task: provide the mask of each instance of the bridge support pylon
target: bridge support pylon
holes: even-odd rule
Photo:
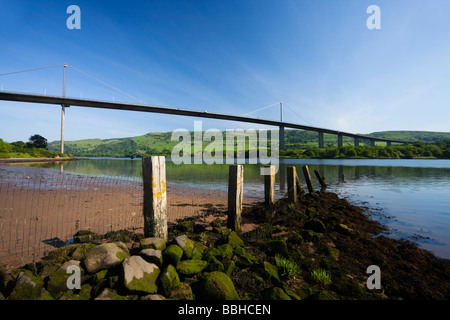
[[[342,147],[343,145],[343,136],[342,134],[338,134],[338,148]]]
[[[355,148],[359,146],[359,138],[354,138],[354,146]]]
[[[322,132],[318,132],[318,140],[319,148],[324,148],[324,133]]]
[[[285,141],[284,132],[284,128],[285,127],[281,126],[279,128],[279,149],[281,150],[285,150]]]

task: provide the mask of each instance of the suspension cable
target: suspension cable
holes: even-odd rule
[[[279,103],[275,103],[270,105],[269,105],[265,107],[252,111],[251,112],[240,115],[241,116],[246,116],[253,113],[264,110],[265,109],[266,109],[275,105],[279,105]]]
[[[64,64],[59,64],[57,65],[53,65],[44,67],[29,69],[17,71],[5,73],[1,73],[0,76],[2,76],[14,74],[26,72],[40,70],[50,68],[64,66]]]

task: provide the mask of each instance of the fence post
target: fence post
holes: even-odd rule
[[[298,198],[297,191],[297,180],[296,167],[292,166],[288,166],[290,167],[287,167],[287,178],[288,194],[288,198],[290,202],[297,202]]]
[[[302,167],[302,168],[306,182],[309,193],[313,193],[315,192],[314,188],[309,171],[309,169],[307,165],[305,166]]]
[[[229,168],[228,195],[228,214],[227,227],[234,231],[239,232],[241,228],[241,217],[243,201],[243,172],[244,170],[243,165],[230,165]]]
[[[144,235],[147,237],[157,237],[167,241],[168,234],[167,225],[167,205],[166,182],[166,175],[165,156],[152,156],[142,158],[142,168],[144,192],[143,208],[144,218]]]
[[[327,186],[326,182],[325,181],[325,177],[324,179],[318,170],[314,170],[314,172],[318,180],[321,185],[322,188],[326,188]]]
[[[265,166],[264,169],[265,170],[264,181],[265,203],[268,204],[273,204],[275,201],[275,166]]]

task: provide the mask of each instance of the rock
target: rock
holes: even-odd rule
[[[183,250],[183,254],[186,259],[191,259],[195,258],[197,259],[201,259],[201,255],[194,245],[194,242],[191,240],[185,235],[180,235],[175,238],[175,241],[178,246]]]
[[[193,232],[195,224],[192,218],[193,217],[187,217],[189,218],[177,219],[176,229],[182,232]]]
[[[288,253],[288,249],[285,241],[283,240],[272,240],[265,243],[265,244],[269,250],[269,252],[273,255],[278,254],[276,253],[286,256]]]
[[[257,266],[256,271],[256,273],[260,275],[263,279],[272,283],[276,285],[280,283],[281,283],[278,273],[278,271],[277,267],[268,262],[265,261]]]
[[[333,259],[337,260],[339,259],[339,255],[340,251],[336,248],[331,246],[327,246],[327,251],[328,253]]]
[[[172,290],[168,297],[171,299],[178,300],[194,300],[194,295],[192,289],[190,285],[184,282],[181,282],[179,286]]]
[[[174,289],[179,286],[180,282],[179,276],[175,268],[170,263],[164,270],[159,277],[159,279],[164,295],[168,296],[170,292]]]
[[[87,253],[88,252],[93,248],[97,246],[96,244],[90,243],[84,243],[84,244],[77,246],[73,252],[71,254],[72,259],[77,260],[81,260],[85,258]]]
[[[257,263],[258,259],[258,258],[249,253],[246,252],[244,248],[240,247],[236,247],[234,251],[234,255],[237,257],[237,261],[236,262],[238,265],[246,267],[254,264]]]
[[[184,276],[192,276],[199,273],[206,267],[208,263],[207,261],[200,260],[194,259],[196,260],[185,260],[181,261],[177,264],[176,269],[178,273]]]
[[[313,232],[324,233],[325,231],[325,227],[323,223],[323,222],[318,219],[312,219],[305,222],[304,227],[305,229],[315,231]]]
[[[101,295],[97,296],[94,300],[127,300],[127,298],[123,296],[118,295],[116,291],[112,289],[108,288],[106,288],[99,294]]]
[[[114,267],[120,265],[123,260],[130,255],[128,250],[125,244],[121,242],[117,242],[113,243],[106,243],[95,247],[88,251],[84,260],[84,264],[88,273],[94,273],[100,270]]]
[[[179,261],[180,261],[183,254],[183,250],[177,245],[173,244],[171,245],[170,245],[162,252],[164,261],[175,266],[176,266]]]
[[[80,266],[80,261],[76,260],[71,260],[66,262],[55,272],[48,276],[46,284],[46,287],[48,291],[53,298],[58,299],[67,291],[72,289],[67,288],[67,279],[74,273],[67,273],[67,269],[71,266],[74,265],[80,268],[80,277],[84,274],[84,270]]]
[[[318,233],[311,230],[303,230],[301,233],[302,238],[306,241],[315,241],[319,239],[319,238],[323,236],[323,234],[322,233]]]
[[[336,231],[341,234],[349,236],[352,236],[354,234],[354,230],[348,227],[347,225],[343,224],[337,224],[334,229]]]
[[[123,283],[126,289],[133,293],[156,293],[157,289],[156,280],[160,272],[160,270],[155,264],[146,262],[144,259],[139,256],[132,256],[127,258],[122,262],[123,274]]]
[[[233,248],[231,245],[227,244],[223,244],[206,252],[203,256],[203,260],[209,261],[210,257],[213,256],[219,259],[220,260],[230,260],[233,256]]]
[[[326,291],[320,291],[311,295],[306,299],[311,300],[339,300],[336,298]]]
[[[304,240],[303,240],[302,236],[296,233],[295,233],[287,239],[287,242],[292,244],[295,245],[299,245],[303,244]]]
[[[102,236],[89,230],[81,230],[77,232],[73,237],[75,243],[84,243],[96,240],[98,240],[102,239]]]
[[[198,291],[199,298],[207,300],[238,300],[239,296],[235,288],[233,283],[228,275],[222,272],[215,271],[208,274],[204,277],[199,286],[199,293]]]
[[[313,207],[308,207],[306,210],[306,214],[310,219],[314,219],[316,216],[316,209]]]
[[[70,244],[50,251],[49,250],[48,257],[50,260],[61,261],[70,256],[75,249],[80,245],[76,244]]]
[[[156,264],[159,267],[161,267],[163,262],[163,259],[161,250],[159,250],[148,248],[150,249],[143,249],[143,250],[139,252],[139,254],[145,261]]]
[[[211,255],[208,261],[208,270],[211,271],[219,271],[224,272],[225,269],[223,264],[217,258]]]
[[[228,234],[227,239],[227,243],[233,247],[234,249],[237,245],[238,246],[244,247],[244,242],[238,235],[235,231],[232,231]]]
[[[142,249],[154,249],[162,251],[166,248],[166,242],[162,239],[153,237],[151,238],[145,238],[140,240],[140,244]]]
[[[141,300],[165,300],[164,296],[163,296],[159,294],[151,294],[147,295],[141,298]]]
[[[76,290],[68,290],[57,300],[90,300],[91,298],[91,294],[92,288],[90,284],[83,284],[80,290],[74,291]]]
[[[26,270],[19,272],[19,273],[16,279],[14,287],[8,298],[10,300],[53,300],[52,296],[48,292],[44,287],[44,283],[42,279],[38,277],[33,275],[31,271]]]
[[[283,290],[282,288],[273,286],[264,290],[263,294],[263,298],[266,300],[292,300]]]

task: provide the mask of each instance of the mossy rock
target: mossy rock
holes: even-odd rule
[[[139,252],[139,254],[145,261],[156,264],[159,267],[161,267],[163,263],[163,256],[161,250],[151,249],[153,248],[147,248],[149,249],[144,249]]]
[[[59,261],[63,261],[71,255],[74,250],[80,246],[80,244],[69,244],[53,250],[52,250],[48,252],[48,257],[50,260]]]
[[[306,241],[314,242],[322,238],[323,237],[323,233],[319,233],[311,230],[303,230],[301,233],[302,238]]]
[[[157,287],[156,281],[160,273],[160,269],[154,264],[147,262],[139,256],[132,256],[125,259],[122,264],[123,272],[123,281],[124,287],[131,293],[143,294],[141,293],[149,294],[156,293],[158,288]]]
[[[192,276],[197,274],[201,272],[206,267],[208,263],[207,261],[199,260],[182,260],[177,264],[176,269],[179,274],[185,276]]]
[[[166,243],[164,240],[164,239],[153,237],[149,237],[151,238],[145,238],[140,240],[140,245],[142,249],[154,249],[163,251],[166,247]]]
[[[204,260],[209,261],[210,257],[213,256],[220,260],[230,260],[233,256],[233,248],[231,245],[227,244],[222,244],[215,248],[213,248],[205,253],[204,252],[203,259]]]
[[[100,293],[101,294],[94,299],[95,300],[128,300],[127,297],[119,295],[115,290],[108,288],[104,288],[104,290]]]
[[[328,292],[326,291],[320,291],[311,295],[306,299],[310,300],[339,300]]]
[[[337,224],[334,229],[337,232],[343,235],[350,236],[354,235],[355,231],[346,225],[344,224]]]
[[[204,277],[199,286],[199,291],[200,299],[211,300],[239,300],[239,296],[236,290],[232,281],[228,275],[222,272],[215,271],[208,274]]]
[[[80,290],[68,290],[57,300],[90,300],[91,298],[92,286],[88,283],[81,285],[81,286]]]
[[[130,256],[129,252],[126,246],[123,242],[116,242],[112,243],[106,243],[95,247],[88,251],[84,260],[84,264],[88,273],[95,273],[100,270],[115,267],[120,265],[124,259]]]
[[[274,286],[269,288],[268,288],[263,291],[263,298],[266,300],[292,300],[290,296],[285,293],[282,288]]]
[[[182,282],[176,287],[176,288],[172,290],[168,296],[168,298],[176,300],[194,300],[194,294],[191,287],[188,283]]]
[[[312,219],[307,221],[306,221],[304,225],[304,229],[311,230],[318,233],[324,233],[326,229],[325,226],[321,220],[317,219]]]
[[[300,245],[304,243],[304,240],[300,234],[294,233],[294,234],[290,236],[287,240],[287,243],[294,245]]]
[[[102,236],[89,230],[80,230],[74,235],[73,236],[74,242],[77,243],[85,243],[93,241],[102,239]]]
[[[183,251],[179,246],[175,244],[171,244],[162,252],[163,256],[163,260],[167,263],[176,266],[177,264],[181,259],[183,255]]]
[[[178,246],[183,250],[183,257],[186,259],[201,259],[202,256],[196,247],[195,248],[194,242],[185,235],[180,235],[175,238],[175,241]]]
[[[237,259],[236,258],[236,263],[241,266],[245,267],[255,265],[253,264],[258,263],[259,259],[253,255],[249,253],[247,253],[245,249],[241,247],[236,247],[234,251],[234,254]]]
[[[308,207],[306,210],[306,214],[310,219],[314,219],[315,218],[317,214],[316,213],[316,209],[313,207]]]
[[[216,257],[211,255],[211,256],[208,257],[208,269],[210,272],[215,271],[219,271],[224,272],[225,270],[225,268],[221,261],[219,261]]]
[[[266,242],[265,245],[268,249],[271,255],[280,254],[284,256],[287,256],[288,254],[288,250],[286,242],[283,240],[273,240]]]
[[[244,246],[244,242],[235,231],[231,231],[227,236],[227,243],[233,247],[234,248],[238,246],[242,247]]]
[[[86,256],[87,253],[93,248],[97,246],[97,244],[89,243],[84,243],[76,247],[74,251],[72,251],[71,256],[70,254],[71,259],[78,260],[83,260]]]
[[[67,291],[72,289],[67,288],[67,282],[68,278],[72,276],[73,273],[67,273],[68,268],[71,266],[77,266],[80,270],[80,277],[84,274],[84,270],[80,266],[80,261],[74,260],[70,260],[62,265],[57,271],[53,273],[47,278],[46,285],[47,290],[53,298],[58,299]]]
[[[181,219],[177,219],[177,222],[176,229],[182,232],[193,232],[194,230],[195,224],[192,218],[183,218]]]
[[[161,286],[162,292],[167,296],[174,289],[178,287],[180,283],[180,279],[175,267],[170,264],[169,264],[160,275],[159,278],[159,282]]]
[[[340,259],[339,258],[340,251],[336,248],[335,247],[327,246],[327,252],[330,257],[336,260]]]
[[[270,282],[276,285],[280,283],[281,283],[278,273],[278,271],[277,267],[266,261],[257,266],[255,272],[259,275],[266,281]]]
[[[14,287],[8,297],[9,300],[55,300],[44,287],[44,283],[42,279],[38,276],[34,276],[31,271],[27,270],[21,270],[18,275],[16,279]]]

